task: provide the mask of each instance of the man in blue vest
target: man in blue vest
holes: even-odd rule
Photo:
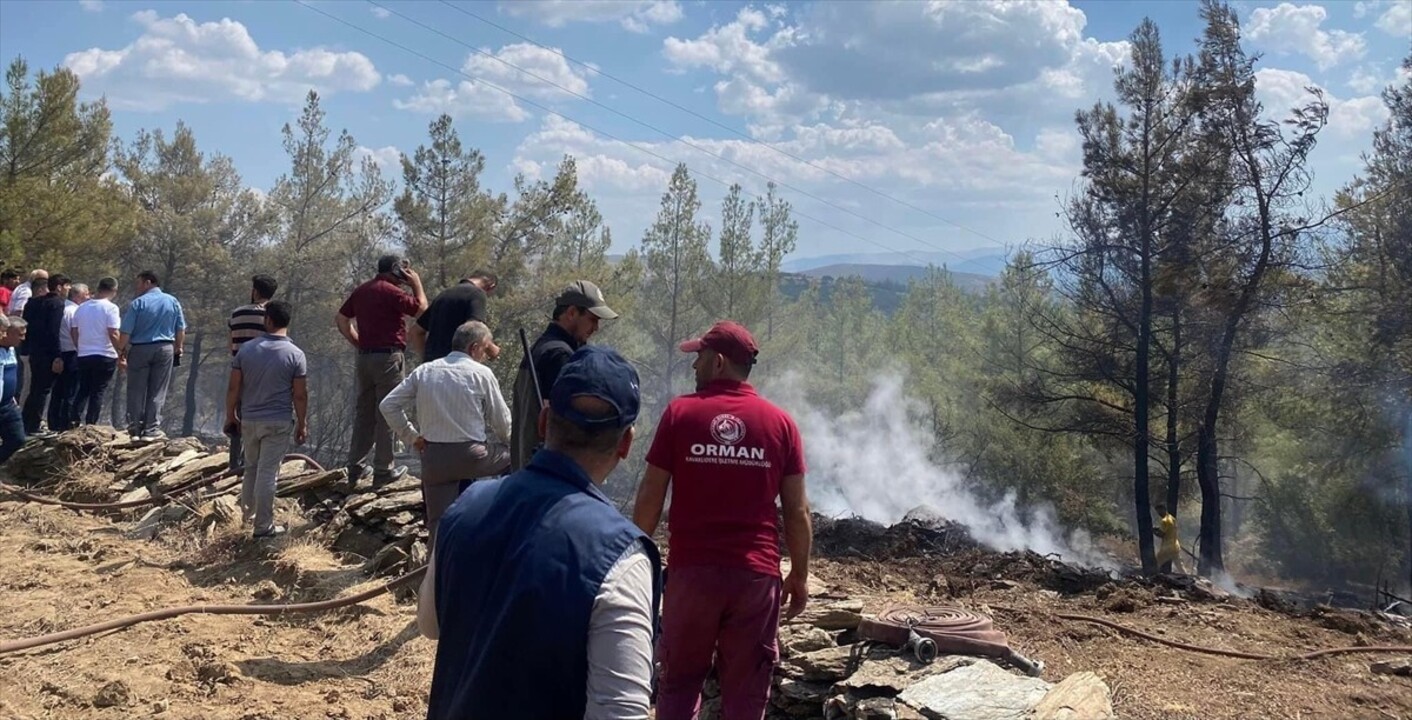
[[[418,623],[423,634],[439,641],[429,703],[428,720],[561,720],[568,718],[629,720],[647,718],[653,663],[653,624],[660,596],[660,559],[653,541],[624,517],[598,488],[631,448],[640,399],[638,374],[624,358],[611,349],[587,346],[575,351],[559,374],[537,423],[546,443],[525,468],[507,477],[472,484],[443,516],[419,596]]]

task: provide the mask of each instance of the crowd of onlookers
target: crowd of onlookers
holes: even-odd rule
[[[102,278],[93,289],[64,275],[35,268],[22,278],[19,270],[0,272],[0,323],[5,331],[0,344],[0,384],[0,463],[8,459],[30,436],[43,435],[97,422],[110,384],[120,366],[128,368],[128,429],[136,436],[159,436],[160,413],[173,365],[179,362],[185,326],[180,304],[171,296],[161,292],[157,276],[150,272],[139,273],[135,280],[135,297],[123,314],[113,301],[119,287],[116,278]]]
[[[394,462],[393,437],[401,437],[419,453],[430,554],[419,597],[418,626],[427,637],[439,638],[428,717],[647,718],[656,678],[656,718],[682,720],[696,716],[703,683],[714,667],[720,679],[723,716],[761,718],[769,698],[779,619],[800,613],[806,604],[811,536],[802,439],[790,415],[758,395],[749,381],[759,348],[747,328],[725,320],[679,348],[695,356],[696,392],[673,399],[656,423],[630,519],[598,489],[633,446],[641,402],[639,377],[632,363],[614,350],[587,344],[601,323],[617,318],[597,284],[577,279],[555,296],[545,329],[525,348],[508,404],[489,362],[500,353],[487,322],[487,300],[497,287],[496,274],[479,269],[430,300],[409,262],[390,254],[379,259],[374,276],[353,290],[333,319],[352,349],[355,408],[346,472],[354,483],[391,484],[408,471]],[[133,299],[120,311],[113,301],[118,281],[104,277],[93,291],[59,273],[4,271],[0,302],[0,463],[31,436],[98,421],[106,391],[119,367],[127,370],[125,427],[132,438],[161,438],[161,412],[173,369],[180,364],[186,329],[181,305],[150,271],[135,276]],[[254,275],[249,300],[229,317],[231,363],[225,401],[225,431],[231,438],[231,469],[242,473],[241,518],[256,539],[283,535],[273,507],[278,470],[290,448],[308,439],[308,370],[304,353],[289,336],[295,307],[277,296],[274,277]],[[670,492],[670,584],[666,584],[660,551],[653,539]],[[558,647],[504,663],[522,647]],[[781,574],[781,539],[791,559],[790,573]],[[408,374],[409,348],[422,362]]]

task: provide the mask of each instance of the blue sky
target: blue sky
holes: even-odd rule
[[[1157,20],[1169,52],[1191,52],[1201,27],[1195,2],[899,2],[753,3],[652,0],[617,2],[399,2],[323,1],[193,2],[6,0],[0,3],[0,57],[24,56],[34,68],[71,67],[82,76],[86,93],[108,97],[118,135],[130,139],[139,128],[169,128],[184,119],[204,149],[229,155],[250,185],[267,190],[286,168],[279,127],[294,118],[309,87],[320,89],[332,128],[346,128],[393,179],[400,176],[396,157],[424,142],[428,122],[443,111],[452,114],[464,142],[480,148],[487,158],[487,185],[507,192],[515,173],[548,176],[564,153],[573,154],[622,251],[635,242],[653,216],[672,162],[761,193],[767,178],[778,180],[802,217],[797,257],[846,252],[891,252],[902,263],[918,255],[1048,239],[1061,231],[1057,200],[1072,192],[1079,167],[1073,112],[1111,94],[1111,67],[1127,55],[1125,38],[1145,15]],[[1412,45],[1412,0],[1311,3],[1238,2],[1248,49],[1263,53],[1258,89],[1273,113],[1297,103],[1306,85],[1322,87],[1331,103],[1331,122],[1314,157],[1317,190],[1326,195],[1353,177],[1374,128],[1387,117],[1377,92],[1398,78],[1398,64]],[[706,218],[717,218],[724,186],[699,176]],[[615,82],[594,67],[710,119],[704,120]],[[493,85],[563,114],[553,114],[513,99]],[[526,40],[456,10],[456,6],[530,39]],[[319,13],[323,12],[365,29],[363,33]]]

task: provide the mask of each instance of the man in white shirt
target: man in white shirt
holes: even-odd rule
[[[116,295],[117,279],[109,277],[100,280],[95,297],[83,303],[74,311],[70,329],[70,337],[74,345],[78,372],[78,389],[74,399],[74,416],[81,417],[83,424],[94,424],[98,422],[105,394],[114,375],[118,362],[117,342],[119,336],[120,310],[111,300]]]
[[[72,321],[77,309],[91,297],[87,284],[76,283],[71,285],[64,307],[60,325],[59,340],[62,369],[55,381],[49,412],[49,425],[51,430],[61,432],[78,426],[79,419],[75,410],[79,376],[77,365],[76,344]]]
[[[422,461],[422,485],[430,547],[434,546],[437,524],[445,511],[467,485],[479,478],[504,473],[509,463],[510,412],[492,370],[483,364],[493,346],[491,332],[483,322],[469,320],[458,327],[452,338],[452,351],[446,357],[420,365],[381,401],[379,408],[392,431],[420,452]],[[415,424],[409,417],[409,409],[416,415]]]

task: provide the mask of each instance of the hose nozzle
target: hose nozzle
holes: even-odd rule
[[[1005,659],[1008,663],[1021,670],[1031,677],[1040,677],[1044,668],[1044,662],[1037,660],[1031,660],[1023,656],[1011,648]]]
[[[905,649],[910,650],[921,664],[929,664],[936,659],[938,652],[936,644],[932,639],[920,635],[913,629],[909,629],[909,636]]]

